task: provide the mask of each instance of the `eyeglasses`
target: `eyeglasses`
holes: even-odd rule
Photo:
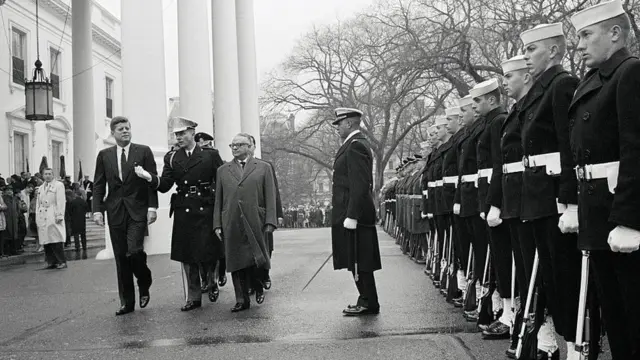
[[[233,143],[228,145],[230,146],[228,147],[233,148],[239,148],[246,145],[247,146],[251,145],[247,143]]]

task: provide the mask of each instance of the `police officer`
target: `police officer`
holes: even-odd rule
[[[640,294],[640,219],[638,215],[640,204],[640,123],[638,119],[640,112],[640,60],[631,54],[626,45],[633,34],[630,21],[620,1],[609,1],[593,6],[575,14],[571,20],[579,39],[577,49],[582,52],[585,65],[591,69],[580,83],[569,108],[571,131],[571,146],[579,184],[579,248],[589,251],[595,283],[613,359],[640,359],[640,311],[637,304]],[[564,231],[573,231],[567,224],[560,223]]]
[[[535,79],[535,83],[527,95],[528,99],[521,110],[523,159],[525,169],[523,173],[523,191],[521,219],[530,222],[540,260],[539,272],[542,276],[547,307],[552,316],[543,324],[549,329],[555,325],[555,330],[567,341],[569,349],[574,347],[577,312],[577,301],[579,292],[580,254],[576,247],[577,241],[575,234],[562,234],[558,228],[559,215],[566,210],[574,214],[577,207],[577,181],[572,165],[568,111],[570,102],[579,80],[564,70],[561,63],[566,49],[566,41],[561,23],[539,25],[520,34],[524,47],[524,57],[530,72]],[[544,335],[553,333],[544,329],[539,332],[539,349],[553,355],[557,349],[554,336]]]
[[[494,164],[500,162],[500,130],[507,115],[501,105],[501,98],[499,82],[495,79],[490,79],[475,86],[470,90],[470,94],[474,101],[473,108],[475,112],[485,123],[485,128],[479,135],[476,146],[478,174],[478,210],[482,219],[486,219],[486,215],[490,212],[491,207],[488,203],[490,193],[489,188],[491,184]],[[483,332],[483,338],[488,339],[505,339],[509,337],[510,326],[513,321],[513,314],[511,310],[511,272],[512,254],[509,230],[506,225],[494,224],[489,229],[489,238],[491,246],[491,263],[495,273],[498,292],[503,303],[497,305],[494,311],[501,307],[503,311],[502,316],[491,324]]]
[[[170,191],[175,183],[177,192],[172,195],[170,214],[174,214],[171,253],[171,259],[182,263],[187,283],[188,292],[186,302],[181,311],[190,311],[201,307],[201,290],[199,264],[216,262],[222,251],[221,244],[213,234],[213,225],[214,195],[217,170],[223,163],[218,151],[210,147],[200,147],[195,141],[195,129],[197,123],[179,116],[175,121],[173,130],[179,146],[178,150],[168,152],[165,156],[162,176],[153,175],[138,166],[134,169],[138,176],[147,180],[152,188],[164,193]],[[216,302],[218,295],[217,286],[212,286],[209,292],[209,301]]]

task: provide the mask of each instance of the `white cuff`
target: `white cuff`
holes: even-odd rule
[[[156,212],[157,210],[157,208],[151,207],[149,207],[148,210],[148,212]]]

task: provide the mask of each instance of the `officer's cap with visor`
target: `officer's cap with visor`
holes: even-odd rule
[[[332,123],[334,125],[338,125],[341,121],[346,119],[349,118],[357,117],[358,118],[362,117],[363,113],[363,112],[357,109],[353,108],[336,108],[334,111],[336,118]]]
[[[202,132],[200,132],[195,134],[194,139],[197,142],[201,140],[208,141],[212,141],[215,139],[210,135],[209,134]]]
[[[172,132],[176,133],[184,131],[188,129],[195,129],[198,125],[197,123],[187,118],[183,117],[179,116],[181,117],[177,117],[174,121],[173,128]]]

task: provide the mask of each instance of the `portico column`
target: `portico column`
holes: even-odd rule
[[[121,0],[121,46],[123,115],[130,119],[132,130],[132,142],[149,146],[153,151],[158,173],[162,171],[164,155],[167,151],[167,100],[166,93],[162,2],[157,0]],[[145,240],[145,251],[149,254],[162,254],[170,252],[172,220],[168,215],[169,209],[169,194],[158,193],[159,205],[157,212],[158,220],[149,227],[149,235]],[[108,230],[106,231],[107,249],[98,254],[97,258],[102,259],[113,256]]]
[[[228,146],[231,142],[235,134],[241,132],[241,122],[239,92],[238,59],[238,54],[236,32],[235,1],[223,0],[212,0],[212,22],[214,90],[215,126],[215,144],[218,149],[223,160],[228,161],[232,159],[231,150]]]
[[[209,46],[208,13],[207,2],[200,0],[178,0],[177,8],[178,18],[178,48],[179,70],[180,114],[198,123],[197,131],[213,134],[213,107],[211,93],[211,66]]]
[[[238,58],[239,86],[241,117],[241,125],[242,131],[253,135],[256,139],[256,150],[255,155],[259,158],[261,153],[260,142],[260,132],[257,70],[255,40],[255,28],[253,0],[236,0],[236,22],[237,36]]]
[[[93,79],[94,73],[91,69],[93,65],[92,40],[92,3],[84,0],[72,0],[72,71],[75,75],[72,80],[73,94],[73,169],[77,169],[81,160],[84,173],[92,176],[95,168],[96,150],[96,121],[94,109],[94,88]]]

